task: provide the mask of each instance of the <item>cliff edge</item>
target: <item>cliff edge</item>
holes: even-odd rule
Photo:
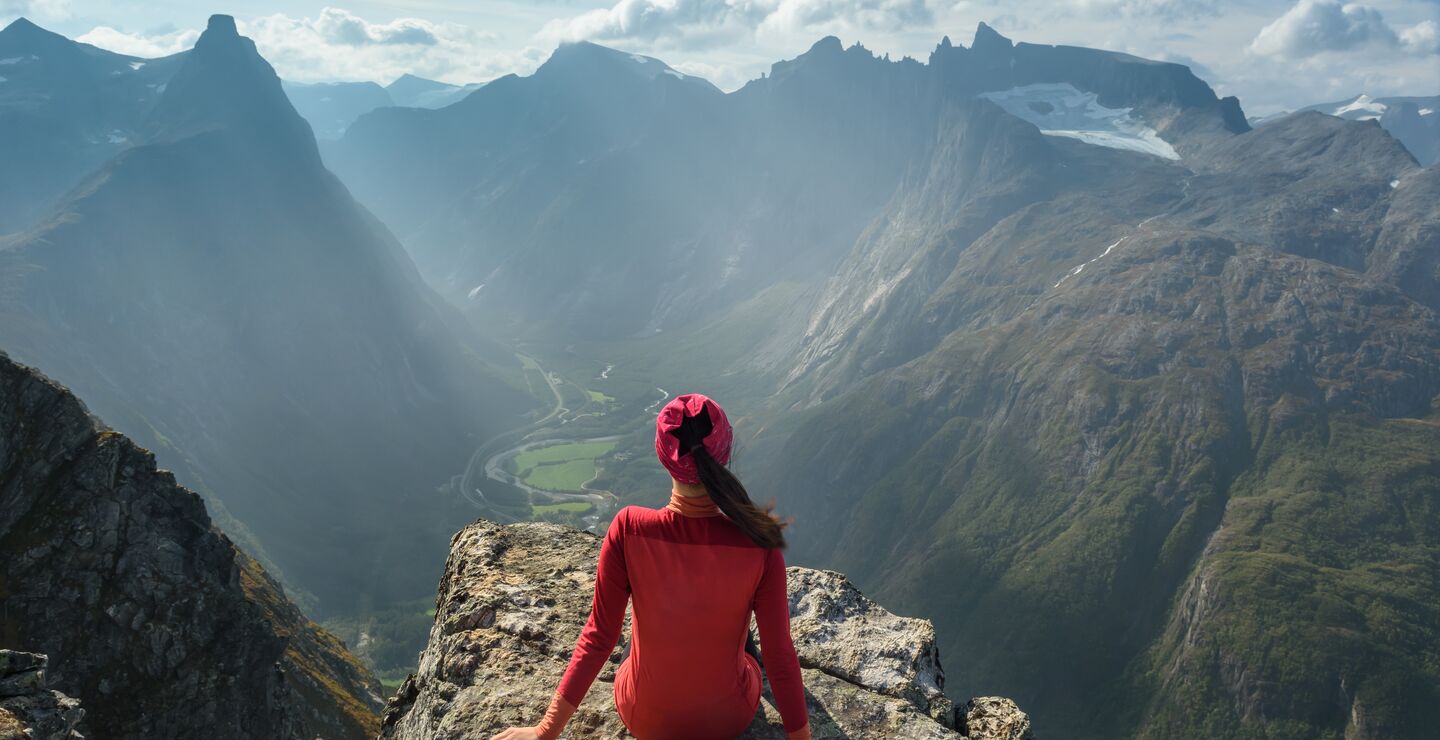
[[[590,607],[600,540],[594,535],[558,525],[525,523],[502,526],[481,520],[456,534],[437,595],[435,620],[418,669],[389,702],[382,722],[381,739],[484,738],[505,727],[537,722],[562,674]],[[814,738],[854,737],[953,738],[1021,740],[1032,737],[1028,717],[1008,699],[987,696],[957,708],[943,693],[944,679],[931,622],[893,615],[867,598],[840,573],[792,567],[788,572],[792,632],[803,669]],[[628,737],[610,699],[611,687],[629,629],[567,728],[567,737]],[[780,720],[767,688],[755,720],[743,738],[784,738]]]
[[[369,738],[378,726],[379,685],[338,640],[304,617],[262,569],[213,526],[200,496],[178,485],[170,472],[156,469],[153,455],[97,421],[70,391],[0,354],[0,648],[13,648],[0,672],[32,688],[41,684],[40,667],[54,688],[84,704],[83,716],[64,713],[62,731],[77,729],[90,738]]]

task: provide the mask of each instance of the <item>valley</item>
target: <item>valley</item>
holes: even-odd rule
[[[0,32],[0,157],[0,344],[0,350],[75,393],[5,359],[14,458],[51,470],[27,435],[50,402],[65,408],[64,449],[85,457],[87,478],[41,486],[10,467],[2,484],[26,519],[0,509],[0,593],[78,573],[69,593],[115,638],[93,651],[156,667],[132,614],[184,624],[189,645],[238,630],[262,646],[205,662],[204,681],[241,664],[247,689],[290,702],[248,720],[284,737],[309,722],[371,734],[378,691],[400,692],[437,624],[435,586],[447,557],[487,557],[446,548],[452,535],[523,541],[537,520],[601,534],[623,506],[663,506],[671,486],[654,453],[654,415],[673,395],[700,391],[721,401],[735,427],[733,470],[786,520],[790,564],[840,571],[893,612],[931,620],[952,698],[1014,696],[1048,737],[1420,738],[1440,723],[1440,184],[1433,96],[1364,96],[1254,120],[1199,68],[1095,48],[1014,41],[981,22],[967,46],[944,36],[925,58],[893,58],[827,35],[731,92],[653,58],[586,41],[563,42],[530,73],[453,86],[407,75],[390,84],[284,82],[233,18],[215,15],[191,49],[153,60],[107,51],[17,20]],[[113,523],[112,507],[73,494],[93,489],[142,512],[165,537],[128,532],[167,579],[192,564],[205,593],[241,615],[232,624],[146,600],[147,569],[99,590],[120,568],[87,555]],[[39,601],[22,624],[0,616],[0,634],[44,641],[67,688],[104,696],[73,652],[87,637],[43,631],[62,602]],[[155,713],[188,728],[184,709],[167,693]],[[461,599],[450,616],[490,629]],[[96,717],[122,717],[124,707],[99,700]],[[136,474],[153,497],[117,484]]]

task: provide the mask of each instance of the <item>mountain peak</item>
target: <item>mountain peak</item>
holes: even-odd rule
[[[6,35],[32,33],[46,31],[23,16],[14,20],[3,29],[0,29],[0,34]]]
[[[806,54],[823,53],[838,53],[843,52],[844,48],[842,43],[838,37],[830,35],[824,37],[813,44]]]
[[[218,37],[223,37],[238,38],[239,36],[234,17],[229,15],[215,14],[209,18],[206,30],[204,35],[210,35]]]
[[[999,50],[1008,50],[1013,48],[1013,42],[996,31],[983,21],[978,24],[972,44],[972,50],[981,52],[992,49]]]
[[[291,104],[275,71],[258,52],[253,41],[238,34],[233,17],[215,14],[169,84],[153,113],[149,124],[154,137],[161,140],[175,140],[208,131],[221,130],[235,135],[266,140],[265,151],[278,151],[273,145],[283,143],[287,156],[302,154],[318,159],[318,150],[310,129]]]

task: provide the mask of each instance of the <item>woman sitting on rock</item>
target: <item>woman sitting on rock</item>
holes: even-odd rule
[[[633,597],[632,638],[613,685],[615,705],[628,730],[640,740],[734,738],[745,730],[755,716],[761,692],[760,667],[749,643],[750,614],[755,615],[769,681],[789,739],[810,738],[802,676],[790,635],[782,521],[752,502],[742,484],[725,466],[731,454],[732,430],[722,408],[706,396],[690,393],[671,400],[657,416],[656,453],[673,478],[671,501],[660,510],[626,506],[613,519],[601,548],[591,615],[579,638],[565,674],[541,722],[533,727],[508,729],[491,740],[554,740],[560,733],[608,659],[621,634],[627,603]]]

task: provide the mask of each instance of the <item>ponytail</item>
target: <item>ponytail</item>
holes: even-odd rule
[[[754,503],[737,477],[709,454],[702,443],[692,447],[688,452],[693,458],[701,482],[712,500],[731,522],[738,526],[756,545],[768,549],[783,549],[786,545],[782,530],[789,524],[781,520],[772,513],[773,505],[758,506]]]

